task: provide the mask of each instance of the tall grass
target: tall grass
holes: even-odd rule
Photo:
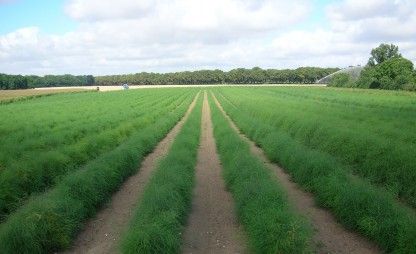
[[[247,135],[263,148],[271,160],[278,163],[290,172],[294,180],[308,190],[314,193],[317,201],[320,205],[331,210],[338,220],[348,227],[361,233],[374,241],[389,253],[416,253],[416,217],[414,211],[398,201],[391,191],[375,186],[368,180],[352,175],[349,169],[349,165],[324,149],[319,149],[320,145],[312,146],[307,144],[315,141],[311,138],[306,142],[297,135],[291,135],[290,127],[295,128],[297,122],[290,122],[284,127],[279,127],[274,117],[281,111],[291,111],[291,109],[273,107],[275,114],[269,114],[266,119],[263,109],[270,113],[266,108],[272,103],[259,91],[249,90],[250,96],[257,103],[257,114],[249,113],[245,104],[251,105],[254,111],[254,102],[238,101],[250,98],[245,96],[238,97],[240,92],[244,94],[249,91],[234,90],[235,94],[226,93],[228,101],[219,95],[218,97],[228,113],[246,135]],[[321,121],[313,123],[315,126],[321,124],[325,126],[327,124],[324,119],[336,118],[336,115],[326,115],[325,107],[321,105]],[[299,104],[302,109],[308,111],[302,106],[304,91],[289,90],[292,94],[300,93],[300,98],[288,97],[294,100],[293,104]],[[378,157],[380,161],[391,159],[389,153],[373,155],[374,162]],[[343,147],[348,145],[351,137],[344,137],[344,142],[333,143],[334,146]],[[318,140],[331,139],[331,136],[327,136],[322,133]],[[344,101],[348,101],[348,97],[337,93]],[[400,172],[405,175],[409,173],[408,177],[412,178],[413,172]],[[354,156],[346,152],[345,157]],[[281,98],[274,95],[276,102]],[[400,170],[399,166],[390,170]],[[279,91],[272,91],[272,93],[279,93]],[[383,108],[379,104],[375,107]],[[309,103],[303,102],[313,108]],[[315,119],[313,114],[310,119]],[[337,127],[342,130],[342,125]],[[319,107],[320,103],[314,107]]]
[[[0,221],[4,219],[8,214],[16,209],[33,193],[39,193],[59,182],[66,173],[71,172],[104,153],[113,149],[123,142],[137,130],[143,128],[179,105],[187,98],[189,94],[171,93],[155,94],[156,97],[148,95],[144,98],[137,96],[142,100],[137,107],[132,107],[120,112],[109,110],[105,120],[98,116],[84,118],[81,113],[80,119],[72,121],[64,118],[62,124],[58,124],[55,117],[49,116],[42,122],[43,126],[31,126],[32,130],[10,133],[1,143],[0,163],[4,166],[0,173]],[[123,97],[119,92],[116,102],[121,102]],[[14,122],[9,125],[22,126],[23,122]],[[38,110],[32,110],[32,113],[44,113],[43,109]],[[69,112],[61,108],[63,116]],[[33,131],[41,133],[30,136]],[[136,101],[132,100],[133,106]]]
[[[23,206],[9,217],[0,227],[0,247],[1,253],[49,253],[64,249],[70,246],[72,240],[81,228],[86,219],[94,215],[97,210],[108,200],[126,178],[136,172],[139,164],[145,155],[150,152],[159,140],[163,138],[172,127],[181,117],[190,103],[191,97],[189,97],[186,104],[182,104],[172,110],[166,109],[166,113],[153,121],[149,121],[148,125],[135,132],[124,142],[116,148],[101,155],[87,164],[82,168],[67,175],[53,188],[43,194],[32,198]]]
[[[181,233],[191,205],[192,191],[194,184],[194,174],[197,157],[197,153],[200,137],[202,98],[201,95],[196,106],[174,141],[166,157],[161,160],[158,165],[146,188],[138,207],[131,222],[128,230],[121,240],[121,247],[122,253],[178,253],[181,245]]]
[[[304,219],[294,213],[292,208],[288,205],[288,201],[286,195],[272,175],[269,169],[264,166],[260,159],[251,154],[248,144],[242,140],[238,135],[229,125],[226,119],[217,107],[218,106],[212,106],[212,113],[214,128],[214,133],[218,150],[223,168],[223,174],[227,186],[231,192],[235,200],[239,219],[243,225],[247,233],[249,242],[253,253],[311,253],[311,235],[312,231],[309,224],[304,221]]]

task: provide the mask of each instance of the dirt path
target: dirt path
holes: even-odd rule
[[[98,213],[95,218],[91,219],[86,225],[84,229],[78,236],[72,249],[66,253],[91,253],[101,254],[118,252],[118,241],[123,231],[127,225],[148,181],[159,159],[166,155],[173,141],[194,107],[196,100],[199,95],[197,95],[191,104],[184,116],[167,135],[163,140],[159,142],[153,152],[146,156],[142,162],[138,173],[132,176],[126,180],[118,191],[113,196],[109,204]]]
[[[286,173],[277,165],[269,161],[262,150],[256,146],[254,142],[250,140],[240,132],[238,128],[228,116],[213,94],[216,104],[227,118],[230,124],[250,146],[251,152],[260,158],[265,164],[269,168],[275,173],[281,186],[283,187],[288,195],[289,202],[291,202],[299,213],[305,216],[312,224],[315,230],[314,239],[318,253],[335,253],[339,254],[360,253],[360,254],[381,253],[377,246],[358,234],[347,230],[340,224],[336,220],[330,212],[324,209],[315,206],[313,195],[300,189],[297,184],[291,181],[290,175]]]
[[[171,85],[165,84],[167,85],[130,85],[128,89],[136,89],[159,88],[176,88],[197,87],[201,88],[216,87],[326,87],[326,84],[211,84],[189,85]],[[61,90],[66,89],[75,89],[94,90],[98,87],[100,92],[123,90],[123,88],[120,84],[119,86],[83,86],[61,87],[49,87],[35,88],[35,90],[44,90],[53,89],[57,90],[57,89]]]
[[[209,107],[206,92],[204,96],[201,127],[201,141],[199,149],[196,170],[196,183],[192,203],[192,211],[188,220],[188,224],[185,230],[182,248],[182,253],[246,253],[242,238],[243,238],[234,210],[233,201],[231,195],[226,190],[221,174],[221,167],[218,155],[217,155]]]

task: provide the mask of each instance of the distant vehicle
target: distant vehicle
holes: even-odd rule
[[[128,84],[124,84],[122,85],[124,90],[128,90],[129,88]]]

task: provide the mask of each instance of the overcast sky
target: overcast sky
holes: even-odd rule
[[[303,66],[341,67],[366,63],[371,49],[383,42],[397,44],[404,56],[416,62],[416,0],[224,0],[41,0],[0,0],[0,73],[21,74],[113,74],[132,73],[144,71],[163,72],[202,69],[219,69],[228,70],[235,67],[292,68]]]

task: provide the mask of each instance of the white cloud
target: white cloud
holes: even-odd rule
[[[160,0],[152,1],[146,0],[142,1],[120,0],[116,4],[109,0],[74,0],[67,5],[66,9],[68,14],[75,19],[84,23],[91,31],[95,30],[102,36],[109,34],[128,40],[152,42],[164,42],[197,40],[211,43],[217,41],[221,43],[229,39],[249,35],[254,32],[262,32],[274,30],[299,22],[305,17],[309,8],[306,0],[298,0],[287,3],[281,0],[214,0],[209,1],[199,0]],[[290,12],[291,16],[285,15]]]
[[[157,22],[157,26],[164,26],[181,28],[193,30],[198,30],[213,29],[221,27],[242,27],[256,29],[267,29],[279,27],[299,21],[299,18],[305,15],[309,8],[308,0],[297,0],[289,2],[280,0],[213,0],[209,1],[199,0],[144,0],[140,1],[124,0],[119,0],[116,2],[109,0],[74,0],[69,2],[66,8],[66,12],[73,18],[80,21],[97,21],[104,20],[108,21],[132,19],[140,21],[144,24]],[[290,17],[286,14],[290,12]]]
[[[365,1],[351,0],[347,0],[340,3],[332,5],[327,8],[327,14],[331,22],[332,29],[337,32],[346,32],[357,41],[374,41],[385,40],[390,41],[415,40],[414,31],[416,24],[416,2],[413,0],[369,0]]]
[[[322,24],[311,30],[293,28],[307,21],[312,9],[310,1],[304,0],[285,1],[281,0],[213,0],[209,1],[195,0],[144,0],[140,1],[126,0],[111,1],[107,0],[70,0],[65,7],[66,14],[79,23],[77,30],[61,35],[43,34],[41,29],[36,27],[23,28],[8,34],[0,35],[0,72],[45,74],[50,73],[98,74],[127,73],[142,71],[173,71],[205,68],[264,67],[287,68],[307,65],[318,66],[345,66],[353,64],[364,64],[371,48],[382,42],[392,42],[398,44],[404,55],[412,60],[416,60],[416,39],[413,31],[416,26],[416,3],[412,0],[370,0],[366,1],[348,0],[329,5],[326,9],[326,25]]]
[[[328,25],[326,29],[320,28],[308,31],[302,30],[288,32],[275,38],[273,42],[273,47],[283,55],[291,58],[299,63],[308,62],[317,65],[324,63],[328,65],[346,66],[356,64],[365,64],[369,56],[370,50],[382,43],[394,43],[398,45],[404,56],[414,61],[416,60],[416,38],[414,35],[416,24],[416,2],[413,0],[370,0],[366,1],[354,0],[346,0],[328,6],[326,10]]]
[[[67,13],[73,18],[80,21],[93,21],[111,19],[124,19],[137,18],[144,15],[147,12],[151,11],[153,5],[152,1],[146,0],[135,1],[127,0],[117,0],[117,2],[106,0],[101,1],[97,0],[86,0],[88,1],[80,0],[72,0],[65,8]]]
[[[401,6],[403,1],[381,0],[368,0],[364,1],[358,0],[348,0],[330,5],[327,12],[329,16],[333,19],[342,20],[349,20],[366,19],[375,17],[395,15],[395,11],[400,4]]]

